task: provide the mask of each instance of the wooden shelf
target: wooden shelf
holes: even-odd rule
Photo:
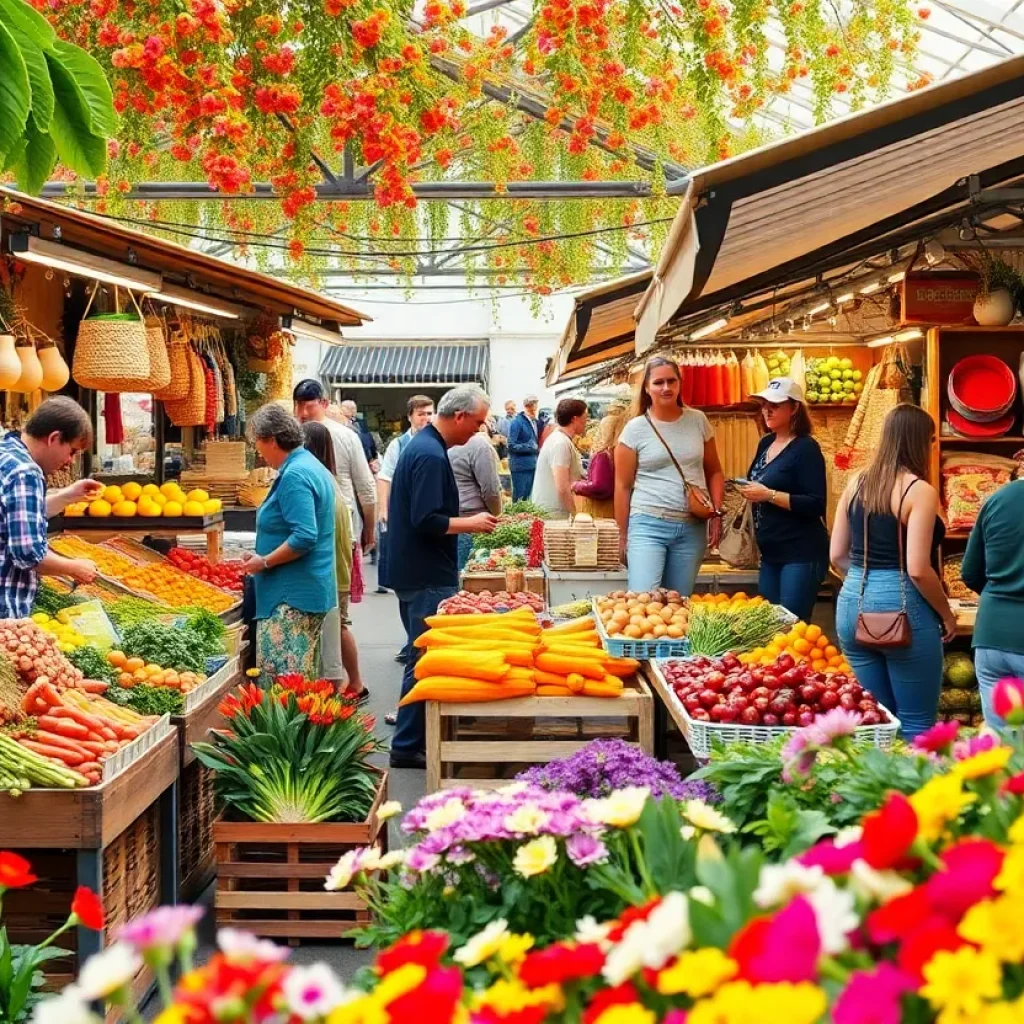
[[[1024,436],[1002,436],[1004,437],[984,438],[950,437],[940,437],[939,440],[940,445],[967,445],[965,446],[992,444],[1002,444],[1019,445],[1024,446]]]
[[[969,538],[971,531],[967,530],[950,530],[946,532],[945,539],[948,540],[962,540],[966,541]]]

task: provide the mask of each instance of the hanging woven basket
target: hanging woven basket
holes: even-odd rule
[[[184,336],[178,332],[173,332],[168,340],[166,349],[168,360],[170,376],[168,383],[164,387],[154,391],[154,397],[164,403],[180,401],[187,395],[190,384],[190,376],[188,356],[188,345]]]
[[[203,426],[206,420],[206,378],[203,362],[191,346],[184,346],[187,362],[189,384],[187,394],[180,400],[165,402],[165,408],[170,421],[176,426]]]
[[[150,374],[146,386],[143,390],[155,393],[168,386],[171,381],[171,368],[165,336],[163,320],[159,316],[151,315],[145,318],[145,330],[150,367]]]
[[[90,297],[85,319],[80,324],[75,349],[72,371],[75,380],[81,386],[108,393],[145,391],[151,371],[147,339],[143,317],[134,296],[129,292],[136,311],[95,315],[89,318],[88,313],[97,292],[98,285]],[[115,288],[115,304],[119,306],[118,294]]]

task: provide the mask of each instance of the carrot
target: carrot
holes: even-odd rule
[[[570,657],[583,657],[603,662],[607,661],[609,655],[601,648],[594,648],[586,646],[557,643],[552,640],[547,640],[542,643],[543,652]]]
[[[571,673],[577,673],[585,677],[597,680],[604,680],[605,674],[603,663],[587,658],[579,658],[572,656],[543,653],[535,657],[535,663],[538,668],[566,676]]]
[[[102,765],[98,762],[87,762],[80,765],[77,770],[83,774],[101,773],[102,769]]]
[[[536,691],[537,697],[572,696],[574,692],[565,687],[547,684],[538,684]]]
[[[48,703],[56,707],[62,705],[62,700],[60,695],[52,683],[46,683],[40,689],[40,696]]]
[[[80,741],[51,732],[47,729],[41,728],[31,737],[34,741],[44,743],[64,749],[83,754],[88,753],[81,745]]]
[[[121,731],[121,736],[127,740],[133,740],[138,738],[141,734],[142,730],[137,726],[126,726]]]
[[[78,739],[84,739],[88,737],[89,730],[83,724],[64,718],[49,716],[41,716],[38,724],[47,731],[63,736]]]
[[[23,697],[22,706],[25,712],[31,714],[35,712],[37,708],[37,701],[44,683],[37,682],[30,686]]]
[[[538,686],[558,686],[568,688],[568,677],[564,675],[547,672],[540,669],[534,669],[533,677]]]
[[[109,684],[105,682],[97,680],[89,680],[87,679],[78,684],[78,688],[86,692],[101,695],[108,690]]]
[[[19,742],[28,749],[38,754],[59,760],[72,768],[86,761],[85,755],[72,752],[59,747],[26,739]]]
[[[82,747],[91,754],[99,757],[104,756],[110,752],[103,742],[96,742],[92,740],[84,740],[80,742]]]
[[[544,635],[584,632],[593,630],[595,621],[592,613],[587,615],[551,626],[544,630]]]
[[[639,668],[639,663],[636,659],[628,658],[608,658],[605,662],[606,669],[610,674],[620,676],[627,676],[636,672]]]
[[[75,707],[61,706],[57,706],[52,713],[54,717],[60,718],[69,719],[84,725],[88,729],[97,731],[101,731],[104,725],[104,720],[97,716],[85,712]]]

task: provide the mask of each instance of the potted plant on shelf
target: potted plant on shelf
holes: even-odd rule
[[[193,745],[199,761],[214,772],[214,790],[224,809],[213,828],[218,865],[216,907],[233,922],[265,936],[296,938],[337,938],[354,926],[369,922],[363,901],[348,893],[323,893],[323,880],[333,863],[347,850],[366,844],[384,845],[376,812],[387,795],[387,776],[369,761],[384,748],[373,735],[374,719],[358,712],[353,703],[337,696],[332,683],[291,674],[277,677],[268,687],[246,682],[220,704],[227,728],[211,732],[211,742]]]
[[[1024,279],[1018,271],[1000,258],[982,250],[976,267],[981,277],[981,287],[973,309],[974,318],[981,326],[1006,326],[1013,320],[1024,292]]]

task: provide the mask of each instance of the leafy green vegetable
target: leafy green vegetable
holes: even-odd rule
[[[491,550],[502,547],[513,547],[526,548],[530,539],[530,526],[528,522],[501,522],[491,534],[478,534],[474,536],[472,550]]]
[[[109,700],[121,706],[128,707],[144,715],[182,714],[184,707],[184,699],[180,691],[165,687],[155,687],[143,684],[127,689],[115,686],[110,687],[104,696]]]
[[[123,630],[138,623],[156,621],[168,613],[149,601],[131,596],[126,596],[116,599],[105,606],[108,615],[119,629]]]
[[[223,653],[224,648],[223,641],[226,631],[225,625],[217,615],[208,609],[200,607],[188,609],[187,620],[188,628],[192,630],[204,640],[204,653],[207,657]]]
[[[504,508],[503,515],[511,516],[516,515],[528,515],[537,518],[544,519],[548,517],[548,513],[539,506],[527,499],[522,499],[517,501],[512,502]]]
[[[205,667],[205,639],[189,627],[172,626],[154,622],[136,624],[124,630],[122,650],[130,657],[139,657],[150,663],[180,671],[202,672]]]
[[[86,645],[69,652],[66,656],[70,662],[82,671],[86,678],[106,682],[113,684],[117,680],[118,672],[98,649],[90,645]]]
[[[78,603],[72,594],[68,592],[63,592],[44,579],[40,582],[32,608],[33,613],[42,612],[54,618],[59,611],[71,607]]]

